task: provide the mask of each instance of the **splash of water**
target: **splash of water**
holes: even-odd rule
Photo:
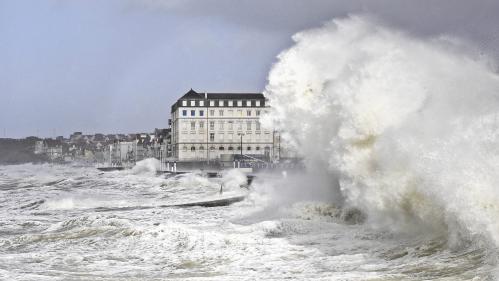
[[[151,174],[155,174],[159,169],[160,164],[159,160],[158,160],[154,158],[148,158],[137,162],[135,166],[132,169],[132,174],[146,174],[150,175]]]
[[[271,71],[265,92],[273,109],[264,121],[287,132],[286,141],[302,153],[311,169],[328,171],[333,188],[339,182],[338,188],[344,198],[343,204],[359,208],[368,214],[368,221],[375,226],[389,227],[401,231],[438,231],[471,239],[476,235],[484,236],[499,246],[499,121],[499,76],[491,70],[490,63],[483,58],[477,59],[469,49],[456,40],[414,38],[402,32],[388,28],[366,17],[356,16],[345,19],[332,21],[319,28],[298,33],[293,38],[297,44],[279,55],[278,60]]]

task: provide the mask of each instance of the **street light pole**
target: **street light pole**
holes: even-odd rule
[[[241,159],[242,159],[243,154],[242,150],[243,152],[242,139],[244,134],[242,133],[237,134],[240,136],[240,151]]]
[[[278,138],[278,159],[280,162],[281,152],[281,136],[279,133]]]

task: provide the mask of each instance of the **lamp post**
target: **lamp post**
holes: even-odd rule
[[[241,158],[242,160],[243,152],[242,139],[244,135],[244,133],[238,133],[238,134],[240,137],[240,152]]]

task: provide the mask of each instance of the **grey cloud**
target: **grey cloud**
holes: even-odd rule
[[[315,27],[336,17],[344,17],[350,14],[369,14],[390,25],[419,36],[456,36],[470,41],[499,59],[499,19],[499,1],[485,0],[478,1],[458,0],[347,0],[251,0],[112,0],[106,1],[88,0],[72,1],[50,0],[44,1],[0,0],[0,132],[4,127],[11,136],[34,135],[39,128],[41,135],[51,135],[52,128],[66,135],[75,130],[94,132],[142,131],[167,125],[169,105],[190,86],[201,91],[256,91],[264,89],[267,73],[279,52],[292,44],[291,35],[302,30]]]
[[[255,28],[265,32],[296,32],[303,29],[316,26],[335,17],[343,17],[353,14],[359,13],[372,15],[393,26],[421,36],[434,36],[442,34],[448,34],[465,38],[474,41],[484,48],[494,48],[498,44],[499,27],[497,16],[499,12],[499,0],[481,0],[477,1],[461,0],[441,0],[437,1],[429,0],[351,0],[347,1],[333,0],[242,0],[238,1],[224,0],[194,0],[180,1],[158,0],[139,1],[142,7],[161,10],[168,13],[174,13],[189,17],[206,17],[241,26],[245,28]]]

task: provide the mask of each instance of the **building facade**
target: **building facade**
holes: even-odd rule
[[[269,161],[273,159],[275,150],[274,138],[275,132],[261,128],[260,117],[268,108],[263,94],[259,93],[198,93],[191,89],[171,106],[171,138],[172,156],[176,159],[182,161],[205,161],[229,159],[235,155],[240,154]]]

